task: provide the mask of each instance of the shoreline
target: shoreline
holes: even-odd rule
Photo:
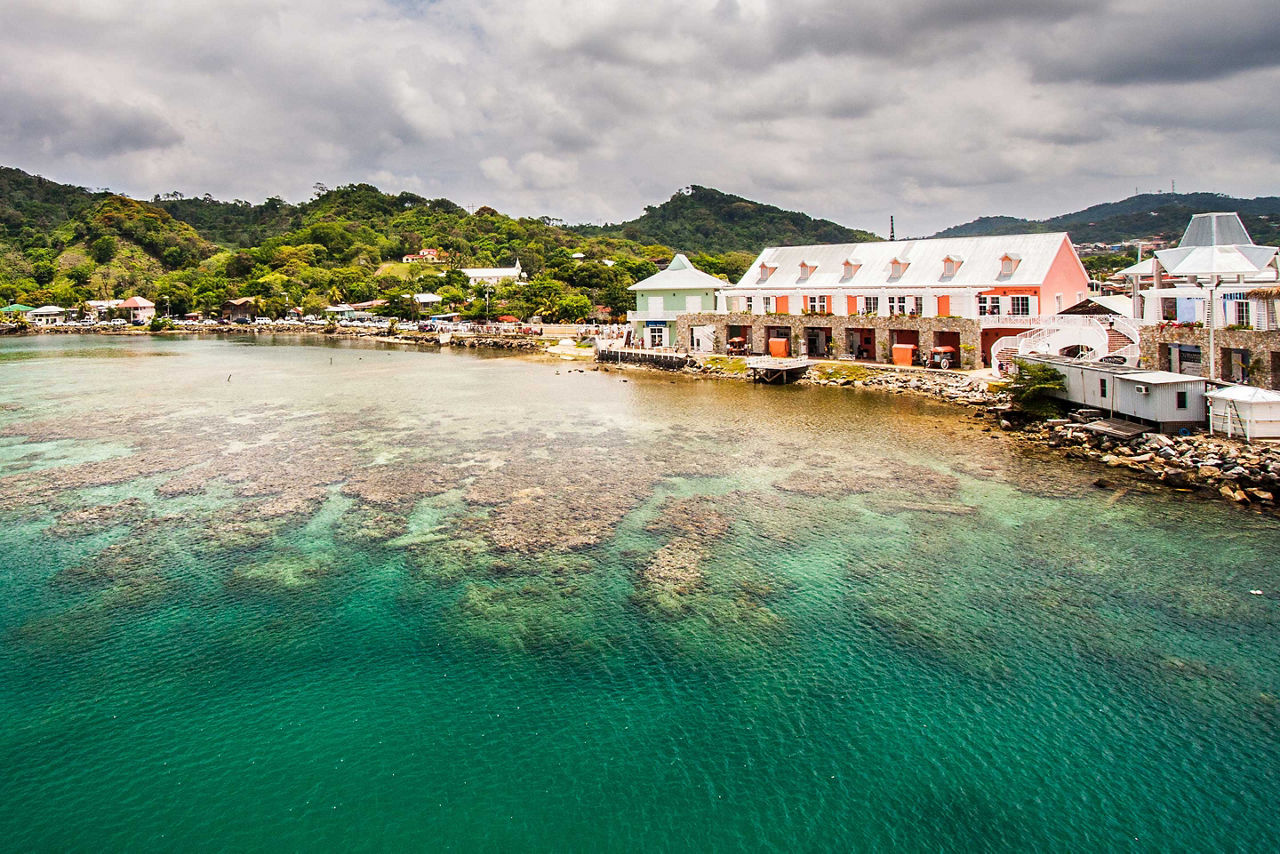
[[[1097,463],[1142,482],[1205,500],[1225,500],[1266,514],[1280,516],[1280,444],[1251,444],[1238,439],[1204,433],[1173,437],[1150,431],[1125,441],[1090,433],[1082,423],[1066,418],[1030,418],[1012,407],[1006,394],[989,390],[994,381],[968,374],[853,362],[821,362],[794,384],[803,386],[863,389],[892,394],[910,394],[956,405],[973,418],[989,422],[991,434],[1004,434],[1010,441],[1052,451],[1065,461]],[[745,369],[737,370],[728,357],[712,357],[677,372],[643,364],[621,363],[601,366],[601,371],[634,371],[663,374],[678,373],[692,378],[752,382]],[[1125,487],[1100,472],[1094,486],[1121,492]]]
[[[1012,441],[1053,451],[1067,461],[1098,463],[1144,482],[1201,499],[1229,501],[1267,514],[1280,516],[1280,445],[1247,443],[1241,440],[1201,433],[1174,437],[1148,431],[1128,440],[1107,438],[1085,430],[1082,423],[1065,418],[1049,419],[1030,418],[1012,407],[1006,394],[989,389],[996,381],[977,374],[901,367],[876,363],[822,361],[794,384],[807,387],[864,389],[889,394],[910,394],[952,404],[978,419],[990,422],[990,432],[1004,434]],[[183,328],[153,332],[143,326],[118,329],[48,327],[11,333],[15,338],[36,335],[101,335],[109,337],[234,335],[316,336],[337,340],[358,340],[422,348],[490,349],[554,361],[593,362],[592,371],[684,376],[692,380],[751,381],[742,358],[710,355],[695,358],[695,363],[675,371],[650,365],[626,363],[595,364],[594,349],[561,347],[556,337],[498,336],[455,333],[443,344],[438,333],[412,331],[358,330],[305,327],[282,330],[247,325],[238,327]],[[1100,489],[1123,489],[1101,474],[1095,483]]]

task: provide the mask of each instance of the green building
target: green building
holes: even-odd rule
[[[695,268],[683,254],[677,254],[666,269],[631,286],[630,290],[636,292],[636,309],[628,314],[632,326],[633,340],[638,345],[651,348],[690,349],[693,343],[675,341],[676,319],[678,315],[708,312],[716,310],[716,295],[727,283]]]

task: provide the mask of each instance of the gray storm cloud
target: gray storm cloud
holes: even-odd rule
[[[892,212],[905,232],[922,234],[984,214],[1044,216],[1178,181],[1180,187],[1252,195],[1276,192],[1280,111],[1258,96],[1280,84],[1280,23],[1271,0],[1224,0],[1208,11],[1177,0],[906,0],[891,4],[843,0],[651,0],[399,0],[163,2],[10,0],[0,12],[0,162],[62,180],[146,195],[173,189],[228,198],[308,197],[312,184],[366,181],[525,215],[555,215],[571,221],[627,219],[689,182],[707,185],[882,232]]]

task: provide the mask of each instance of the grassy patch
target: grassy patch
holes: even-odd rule
[[[711,356],[704,363],[705,369],[712,370],[731,375],[746,375],[747,369],[746,358],[736,357]]]
[[[842,380],[857,381],[866,379],[869,374],[868,369],[860,365],[825,365],[814,369],[818,379],[826,381],[832,380],[837,381]]]

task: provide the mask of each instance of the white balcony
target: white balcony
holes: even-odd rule
[[[675,321],[679,315],[687,312],[671,310],[665,310],[656,312],[648,311],[629,311],[627,314],[629,320],[635,322],[658,321]]]
[[[1046,319],[1035,315],[1022,315],[1002,314],[1000,315],[981,315],[977,318],[980,328],[1023,328],[1036,326]]]

